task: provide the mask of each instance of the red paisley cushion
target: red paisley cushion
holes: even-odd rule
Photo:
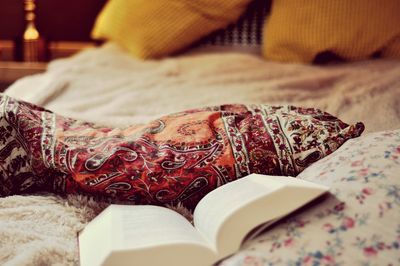
[[[364,128],[362,123],[350,126],[329,114],[317,109],[288,106],[250,105],[225,105],[191,110],[165,116],[145,125],[131,126],[123,129],[102,127],[60,116],[42,108],[4,96],[0,96],[0,106],[3,111],[0,121],[0,196],[42,190],[63,193],[82,193],[109,198],[116,202],[129,202],[133,204],[154,204],[161,205],[181,203],[192,209],[204,195],[219,186],[252,173],[295,176],[312,163],[334,151],[348,139],[359,136]]]

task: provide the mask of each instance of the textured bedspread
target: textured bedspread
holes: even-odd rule
[[[164,114],[197,107],[230,103],[288,103],[323,109],[350,123],[364,121],[367,132],[400,128],[400,62],[380,60],[323,67],[294,65],[266,62],[254,55],[234,53],[199,53],[158,61],[143,62],[130,58],[116,46],[109,44],[104,47],[84,52],[72,58],[53,62],[45,74],[22,79],[5,92],[9,95],[41,105],[60,114],[109,126],[124,126],[130,124],[147,122]],[[399,233],[400,207],[398,174],[400,170],[400,139],[398,130],[384,133],[375,133],[349,142],[332,155],[312,166],[300,177],[330,186],[335,196],[312,208],[293,217],[251,243],[246,244],[245,249],[222,264],[227,265],[259,265],[266,264],[311,265],[317,262],[321,265],[374,265],[399,264]],[[30,196],[14,196],[0,199],[0,264],[11,265],[65,265],[78,264],[76,233],[105,206],[78,196],[71,196],[66,199],[50,195],[34,195]]]
[[[194,108],[232,103],[253,103],[276,104],[288,103],[298,106],[319,108],[352,124],[361,120],[366,124],[366,132],[400,128],[400,61],[378,60],[328,66],[323,67],[267,62],[256,55],[251,54],[227,52],[223,53],[198,53],[156,61],[141,61],[133,59],[114,45],[110,44],[98,49],[89,50],[69,59],[57,61],[51,64],[46,74],[22,79],[7,90],[7,94],[45,107],[59,114],[75,118],[119,126],[136,123],[147,122],[168,113]]]

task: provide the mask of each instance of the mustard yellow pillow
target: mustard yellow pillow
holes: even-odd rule
[[[178,51],[186,47],[202,37],[235,21],[246,8],[247,4],[252,0],[139,0],[110,0],[103,9],[96,20],[94,28],[92,32],[92,37],[96,39],[106,39],[115,41],[127,49],[134,55],[140,58],[156,58],[168,55]]]
[[[288,62],[312,62],[319,53],[330,52],[344,59],[353,61],[367,58],[376,53],[380,53],[384,56],[400,58],[400,0],[274,0],[272,6],[270,17],[265,23],[263,31],[263,53],[266,59]]]

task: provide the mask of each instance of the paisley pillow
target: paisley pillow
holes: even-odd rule
[[[115,202],[129,202],[133,204],[152,204],[163,205],[181,203],[186,207],[193,208],[204,195],[219,186],[252,173],[295,176],[312,163],[334,151],[348,139],[359,136],[365,127],[360,123],[350,126],[329,114],[317,109],[288,106],[248,105],[226,105],[190,110],[166,116],[145,125],[137,125],[121,129],[117,128],[99,127],[92,124],[62,117],[36,106],[4,96],[0,96],[0,110],[3,110],[0,120],[0,196],[44,190],[62,193],[82,193],[109,198]]]

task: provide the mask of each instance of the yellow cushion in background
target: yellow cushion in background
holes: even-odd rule
[[[271,14],[263,29],[263,55],[268,59],[286,62],[312,62],[318,54],[329,51],[344,59],[353,61],[367,58],[379,51],[383,56],[400,58],[400,0],[273,0]]]
[[[103,39],[112,40],[118,43],[127,49],[135,56],[141,58],[156,58],[168,55],[176,52],[188,46],[202,37],[235,21],[245,9],[250,0],[142,0],[110,0],[98,16],[91,36],[96,39]]]

